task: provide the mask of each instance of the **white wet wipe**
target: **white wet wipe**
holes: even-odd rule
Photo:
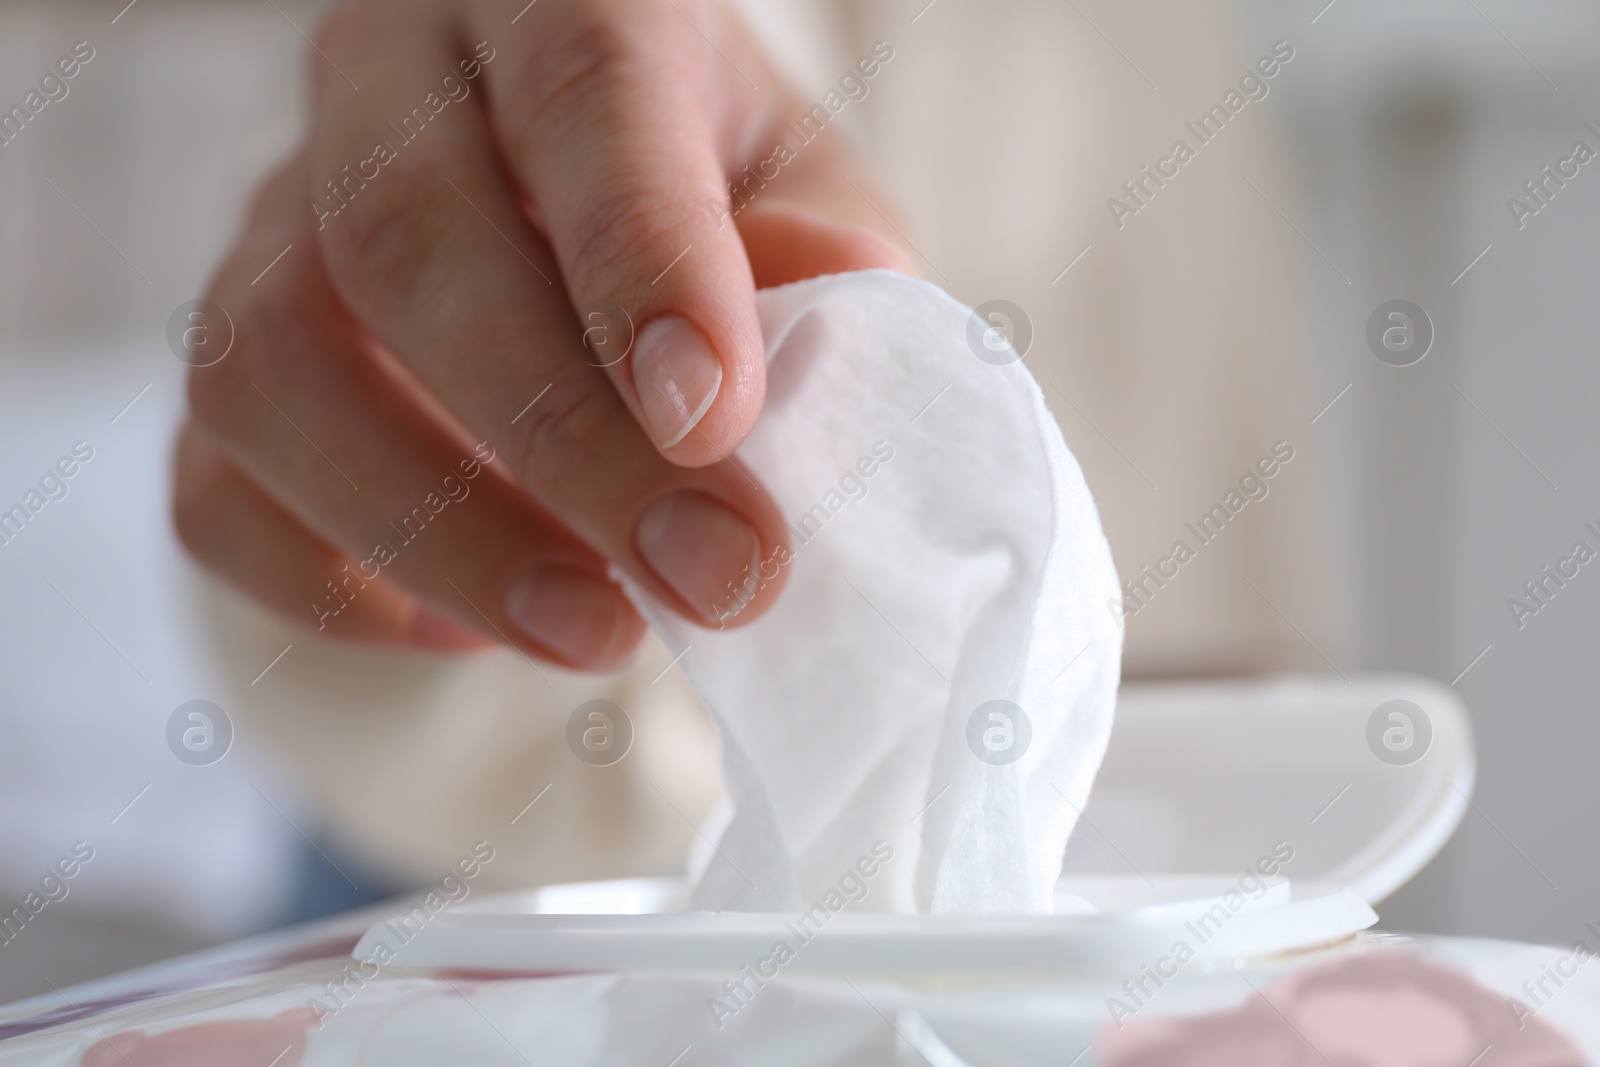
[[[1065,844],[1106,749],[1121,666],[1118,581],[1092,498],[1033,377],[1000,332],[931,284],[882,270],[812,279],[758,294],[770,365],[766,411],[738,455],[762,481],[789,522],[789,545],[749,573],[720,610],[735,616],[753,588],[787,570],[787,587],[764,617],[740,629],[702,629],[647,601],[646,610],[722,730],[730,816],[705,832],[712,842],[691,905],[710,910],[791,910],[831,892],[858,897],[853,909],[927,913],[1049,913]]]

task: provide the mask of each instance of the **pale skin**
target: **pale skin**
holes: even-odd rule
[[[530,656],[576,669],[613,670],[627,661],[646,627],[609,568],[614,567],[687,618],[710,625],[729,604],[728,584],[786,540],[783,520],[769,496],[731,456],[760,417],[766,384],[755,289],[842,270],[911,267],[878,194],[833,129],[808,144],[734,216],[726,212],[728,181],[772,153],[782,127],[812,105],[788,88],[736,19],[715,0],[540,0],[528,9],[507,0],[355,0],[325,17],[308,58],[312,105],[305,143],[267,178],[204,296],[227,309],[236,337],[225,359],[190,373],[190,413],[177,447],[176,525],[184,545],[206,567],[272,612],[336,637],[378,646],[452,652],[506,641]],[[603,302],[625,309],[637,332],[628,356],[603,369],[585,347],[577,309]],[[450,475],[471,489],[409,542],[394,527]],[[406,142],[391,128],[450,76],[471,88]],[[781,575],[725,625],[754,621],[782,590]],[[398,549],[371,579],[348,580],[380,541]],[[359,163],[370,182],[349,184],[341,210],[326,187]],[[469,482],[461,476],[482,441],[495,455]],[[380,169],[366,163],[380,140],[396,148]],[[293,249],[253,285],[263,266],[291,244]],[[464,80],[474,55],[493,55]]]

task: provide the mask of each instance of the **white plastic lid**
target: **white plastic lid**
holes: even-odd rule
[[[813,971],[1120,971],[1169,958],[1181,942],[1186,961],[1215,966],[1338,941],[1376,922],[1371,906],[1414,875],[1443,846],[1467,807],[1475,770],[1469,722],[1453,690],[1412,676],[1371,676],[1349,680],[1285,678],[1260,681],[1124,687],[1109,751],[1091,799],[1067,850],[1054,916],[954,916],[824,913],[801,925],[796,915],[682,912],[688,889],[677,879],[635,879],[547,887],[488,898],[443,913],[419,930],[386,922],[372,926],[353,953],[361,960],[382,951],[400,966],[510,972],[593,970],[737,970],[769,957],[780,939],[794,952],[783,968]]]

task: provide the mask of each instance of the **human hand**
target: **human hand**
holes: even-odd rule
[[[712,0],[540,0],[521,9],[505,0],[354,0],[325,18],[309,55],[313,107],[306,144],[268,179],[206,293],[232,320],[231,349],[189,377],[190,415],[177,447],[175,516],[180,538],[199,561],[268,608],[333,635],[381,645],[456,651],[500,639],[531,655],[578,669],[616,668],[640,640],[645,625],[608,570],[611,565],[690,619],[710,623],[726,612],[743,573],[786,539],[784,523],[767,494],[731,455],[761,413],[766,371],[754,289],[820,274],[910,264],[834,132],[807,139],[784,125],[807,113],[727,10]],[[726,622],[755,619],[781,590],[780,578]],[[888,60],[864,56],[856,85]]]

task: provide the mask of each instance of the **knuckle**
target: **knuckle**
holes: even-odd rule
[[[517,441],[513,455],[514,469],[526,484],[541,486],[558,485],[582,476],[582,472],[594,470],[617,433],[625,429],[626,413],[611,393],[592,382],[572,379],[551,389],[549,396],[529,410],[525,421],[529,423]]]
[[[204,562],[208,560],[210,543],[208,535],[210,524],[204,496],[192,483],[192,478],[180,474],[173,499],[171,515],[174,532],[179,544],[188,555],[197,561]]]
[[[643,191],[629,176],[620,175],[601,193],[593,207],[581,218],[574,220],[573,246],[577,252],[573,269],[580,284],[622,274],[643,273],[646,280],[670,262],[692,241],[693,209],[674,204]]]
[[[190,368],[186,385],[186,396],[192,418],[205,432],[219,439],[229,439],[238,429],[238,415],[244,395],[250,388],[260,340],[256,332],[256,323],[273,320],[257,311],[254,301],[235,301],[227,308],[234,323],[234,334],[232,346],[226,357],[208,366]]]
[[[398,158],[384,167],[381,181],[345,185],[347,198],[332,218],[327,218],[318,234],[330,271],[347,295],[356,300],[380,298],[409,303],[424,286],[428,268],[451,235],[449,203],[444,198],[455,196],[440,165],[429,158]]]
[[[364,48],[393,20],[393,12],[385,12],[383,4],[368,0],[364,2],[343,3],[334,7],[321,18],[313,30],[307,49],[308,70],[316,77],[325,75],[319,64],[337,63],[341,57],[354,55]],[[322,62],[327,56],[329,63]]]
[[[594,120],[597,103],[620,97],[637,83],[646,65],[642,45],[624,20],[587,7],[567,25],[541,39],[526,62],[516,69],[512,99],[520,102],[527,129],[543,133]]]
[[[322,309],[315,305],[310,287],[302,273],[291,268],[277,269],[254,285],[247,284],[248,272],[258,266],[260,246],[243,245],[232,254],[205,296],[222,307],[230,319],[232,332],[227,353],[214,364],[190,367],[186,384],[186,397],[193,422],[210,438],[219,442],[240,440],[251,421],[256,381],[266,374],[272,353],[282,354],[295,348],[291,333],[297,324],[316,318]]]
[[[185,432],[179,446],[171,512],[174,531],[181,545],[195,559],[205,561],[212,555],[215,522],[213,504],[226,473],[223,460],[208,447],[201,444],[192,429]]]

